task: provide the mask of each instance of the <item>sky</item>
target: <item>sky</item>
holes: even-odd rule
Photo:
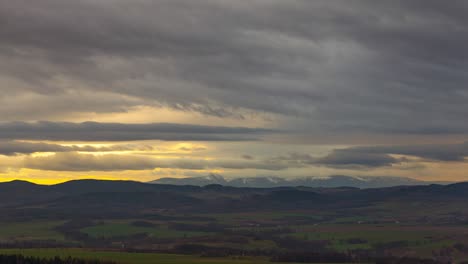
[[[332,175],[368,176],[399,176],[431,181],[468,181],[468,119],[468,47],[468,1],[404,0],[380,1],[350,0],[244,0],[80,0],[74,1],[52,0],[0,0],[0,181],[19,179],[42,183],[55,183],[75,179],[91,178],[148,181],[164,177],[191,177],[218,174],[229,178],[265,176],[294,177],[324,177]]]

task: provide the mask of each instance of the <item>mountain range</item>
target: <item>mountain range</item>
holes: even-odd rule
[[[407,186],[436,184],[445,184],[445,182],[432,182],[422,181],[410,178],[390,176],[362,176],[358,177],[339,175],[330,176],[325,178],[311,177],[293,178],[289,179],[277,177],[252,177],[228,179],[220,175],[215,174],[211,174],[204,177],[174,178],[163,178],[149,182],[159,184],[182,185],[204,186],[208,185],[215,184],[226,186],[237,187],[266,188],[281,187],[295,187],[300,186],[317,188],[318,187],[332,188],[341,187],[370,188],[377,188],[397,186]]]
[[[204,186],[155,184],[127,181],[77,180],[54,185],[39,185],[21,181],[0,183],[0,222],[10,222],[75,219],[165,219],[180,216],[182,221],[187,221],[187,214],[197,217],[204,214],[260,212],[286,212],[308,211],[312,215],[319,213],[325,217],[353,217],[364,214],[373,219],[390,218],[398,217],[399,221],[415,223],[436,223],[463,224],[468,223],[468,211],[462,210],[468,201],[468,183],[460,183],[445,185],[438,184],[379,188],[355,188],[349,187],[321,188],[305,187],[244,188],[212,184]]]

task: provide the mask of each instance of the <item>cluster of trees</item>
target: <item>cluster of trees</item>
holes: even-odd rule
[[[55,228],[58,232],[60,232],[67,238],[71,240],[82,241],[86,241],[90,239],[90,238],[87,234],[80,232],[80,229],[86,227],[95,225],[96,224],[92,221],[88,219],[75,219],[66,222],[63,224]]]
[[[180,254],[199,255],[203,257],[219,257],[242,256],[272,256],[275,252],[274,250],[258,249],[250,249],[250,250],[234,248],[226,247],[216,247],[199,244],[182,244],[175,246],[172,250],[166,251],[167,253]]]
[[[334,252],[322,252],[324,253],[316,252],[287,252],[272,257],[269,261],[276,262],[285,262],[308,263],[351,263],[355,261],[350,255],[342,253]]]
[[[74,258],[70,257],[66,258],[55,257],[50,259],[19,255],[0,255],[0,263],[5,264],[117,264],[111,261],[95,260],[90,260]]]
[[[133,226],[138,227],[153,228],[157,227],[157,225],[151,222],[145,221],[134,221],[130,224]]]
[[[184,231],[205,232],[214,232],[218,233],[225,232],[227,228],[223,225],[215,223],[203,224],[199,224],[179,223],[172,223],[168,226],[172,229],[180,231]]]
[[[365,252],[361,255],[356,252],[352,253],[326,252],[286,252],[281,254],[273,256],[270,260],[273,262],[284,262],[307,263],[365,263],[388,264],[437,264],[446,263],[439,260],[423,258],[410,257],[383,256],[379,257],[373,256]]]
[[[78,244],[74,242],[63,241],[49,240],[34,240],[30,241],[20,240],[13,240],[9,241],[1,241],[0,244],[0,248],[5,249],[9,248],[13,249],[22,248],[70,248],[79,247],[79,244]]]

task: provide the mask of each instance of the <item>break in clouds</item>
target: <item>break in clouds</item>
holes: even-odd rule
[[[276,170],[298,167],[318,167],[364,169],[397,166],[415,159],[433,162],[463,162],[467,153],[465,141],[468,128],[466,117],[468,110],[468,48],[468,2],[452,0],[450,6],[441,1],[302,1],[260,0],[248,1],[200,0],[116,1],[0,0],[0,126],[1,154],[8,156],[53,152],[57,156],[29,157],[25,166],[42,169],[79,170],[109,169],[107,157],[85,156],[78,158],[79,152],[99,152],[128,151],[123,142],[153,140],[174,141],[238,142],[244,149],[222,154],[240,159],[233,163],[197,163],[196,168],[247,168],[270,169],[268,160],[282,160]],[[142,109],[153,109],[155,117],[161,109],[209,120],[215,116],[220,123],[199,125],[196,120],[157,123],[105,122],[110,115],[135,113]],[[125,168],[184,167],[178,163],[159,164],[145,158],[112,165]],[[244,157],[258,156],[249,141],[264,142],[262,148],[270,148],[269,144],[285,144],[283,149],[257,159]],[[310,141],[330,145],[329,153],[317,153],[311,144],[310,151],[295,151],[293,143],[306,144]],[[114,147],[60,145],[53,141],[117,142]],[[82,120],[92,116],[105,121],[80,123],[74,121],[77,116]],[[233,120],[244,125],[231,127]],[[359,135],[359,145],[355,145],[355,135]],[[418,142],[405,147],[408,140]],[[67,157],[76,163],[64,162]],[[444,143],[431,142],[436,138]]]

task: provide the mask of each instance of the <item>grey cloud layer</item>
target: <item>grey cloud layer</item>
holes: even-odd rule
[[[366,168],[388,166],[393,164],[400,163],[403,159],[398,159],[391,156],[386,153],[371,153],[361,152],[346,149],[342,150],[335,150],[330,154],[322,158],[317,159],[313,162],[316,164],[323,165],[331,167],[340,168],[340,167],[347,168],[357,168],[362,167]]]
[[[72,146],[48,143],[43,143],[15,141],[0,141],[0,155],[11,156],[21,154],[31,154],[41,152],[74,152],[78,151],[83,152],[101,152],[124,151],[148,151],[153,150],[153,147],[148,145],[138,145],[136,146],[127,144],[125,145],[114,145],[107,147],[81,146],[71,145]]]
[[[393,165],[405,162],[410,162],[409,158],[403,157],[398,158],[391,155],[413,156],[428,161],[449,162],[447,161],[460,162],[464,161],[468,154],[468,143],[462,143],[460,144],[438,144],[416,145],[394,146],[371,146],[355,147],[336,149],[324,156],[320,157],[314,157],[310,155],[294,153],[287,156],[278,157],[273,159],[278,161],[285,162],[292,164],[302,164],[322,166],[326,166],[334,168],[374,168]]]
[[[356,147],[336,149],[324,156],[315,156],[297,153],[270,158],[254,158],[248,155],[235,159],[220,158],[214,159],[190,158],[186,157],[176,158],[157,158],[141,155],[121,155],[111,154],[101,155],[81,154],[76,152],[85,149],[92,151],[97,149],[88,147],[63,147],[63,149],[51,144],[45,144],[27,145],[16,145],[16,151],[12,148],[9,152],[21,152],[25,153],[33,147],[37,150],[42,148],[42,151],[56,151],[54,155],[42,157],[36,157],[28,156],[24,158],[24,167],[34,169],[61,171],[106,171],[129,170],[149,170],[157,168],[165,168],[189,170],[222,169],[229,169],[236,170],[251,169],[275,171],[297,168],[304,168],[318,166],[324,166],[337,169],[369,169],[394,165],[412,161],[408,156],[416,157],[426,161],[446,162],[450,161],[463,162],[468,155],[468,143],[444,145],[424,145]],[[395,157],[391,155],[401,155],[405,157]],[[107,150],[112,151],[112,147]]]
[[[334,151],[324,159],[336,157],[341,155],[351,157],[370,157],[377,158],[381,157],[384,164],[389,164],[398,162],[398,159],[391,158],[390,154],[400,155],[413,156],[428,160],[443,161],[464,161],[468,154],[468,143],[463,143],[459,144],[439,144],[417,145],[393,146],[383,146],[361,147],[354,147],[346,149],[339,149]]]
[[[25,96],[47,95],[48,108],[41,108],[31,99],[31,109],[41,109],[40,115],[24,112],[16,117],[25,120],[46,120],[49,116],[63,112],[118,112],[137,105],[166,106],[186,111],[196,111],[207,115],[245,117],[247,113],[270,113],[286,117],[279,126],[318,133],[346,133],[350,132],[390,134],[399,133],[424,134],[468,133],[468,125],[465,116],[468,111],[468,77],[465,73],[468,69],[468,35],[467,2],[454,0],[448,3],[434,0],[398,1],[291,1],[269,0],[239,1],[186,0],[130,1],[62,1],[58,0],[18,1],[0,0],[0,102],[23,101]],[[89,96],[90,91],[113,95],[101,105]],[[15,113],[15,104],[11,103],[6,107],[0,107],[0,115]],[[64,98],[70,102],[70,93],[81,103],[61,104]]]
[[[263,162],[258,162],[242,160],[228,160],[224,159],[216,160],[194,159],[185,158],[177,159],[159,159],[148,157],[125,155],[116,155],[112,154],[96,156],[89,154],[81,154],[70,152],[68,153],[58,153],[52,156],[40,157],[25,157],[23,165],[25,168],[55,171],[108,171],[131,170],[151,170],[157,168],[172,168],[190,170],[219,169],[218,168],[239,170],[246,169],[273,170],[272,171],[290,168],[287,164],[273,163],[265,161]]]
[[[12,122],[8,123],[0,123],[0,140],[40,140],[63,141],[124,141],[147,140],[186,141],[234,141],[257,140],[262,135],[274,132],[272,130],[256,128],[207,126],[164,123],[140,124],[101,123],[95,122],[74,123],[64,122],[36,122],[32,123],[20,122]]]

